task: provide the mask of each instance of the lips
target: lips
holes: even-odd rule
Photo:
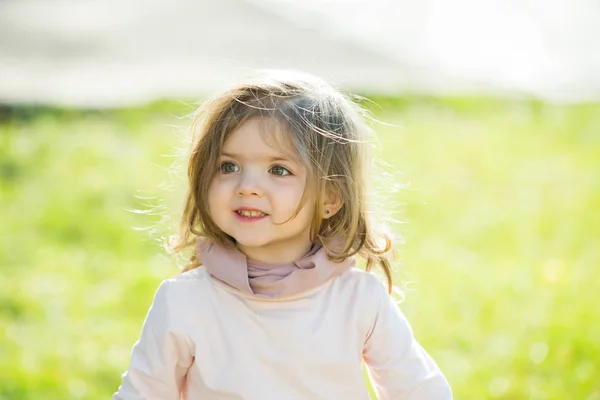
[[[235,209],[235,213],[243,217],[250,218],[258,218],[267,216],[268,214],[256,209],[246,208]]]

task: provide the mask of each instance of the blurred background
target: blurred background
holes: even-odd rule
[[[257,68],[292,68],[311,72],[348,91],[371,99],[363,104],[383,123],[375,125],[393,183],[404,188],[387,200],[399,215],[394,230],[403,236],[398,275],[410,283],[402,307],[412,323],[416,336],[446,374],[458,399],[600,399],[600,41],[600,3],[594,0],[453,0],[222,0],[213,2],[196,0],[0,0],[0,399],[108,399],[117,388],[159,281],[178,273],[175,261],[162,250],[162,240],[174,232],[185,188],[184,154],[189,138],[189,114],[207,96]]]

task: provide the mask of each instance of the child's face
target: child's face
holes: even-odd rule
[[[239,248],[250,258],[262,261],[274,263],[295,261],[308,252],[311,245],[309,235],[310,224],[314,211],[314,202],[307,200],[298,215],[291,219],[301,200],[305,187],[307,170],[287,148],[276,148],[265,142],[262,132],[270,126],[255,117],[241,125],[225,142],[216,173],[209,188],[209,209],[212,217],[219,228],[236,240]]]

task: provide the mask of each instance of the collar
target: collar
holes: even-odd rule
[[[355,265],[354,258],[348,258],[338,264],[328,258],[324,247],[315,245],[308,254],[296,262],[285,265],[272,265],[261,263],[250,262],[240,250],[233,246],[222,246],[199,236],[196,240],[196,254],[213,277],[233,288],[250,295],[271,298],[293,296],[312,289],[340,275],[345,271]],[[340,244],[340,240],[335,240],[328,244],[335,249]]]

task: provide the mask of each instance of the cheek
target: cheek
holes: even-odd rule
[[[216,180],[213,180],[210,185],[208,191],[208,204],[210,213],[213,214],[219,210],[219,204],[223,205],[224,195],[224,189],[222,183]]]
[[[269,191],[271,198],[285,208],[296,209],[303,195],[303,188],[298,185],[274,185]]]
[[[300,188],[285,192],[280,195],[278,195],[280,204],[283,203],[288,213],[290,214],[294,213],[297,209],[304,194],[304,188]],[[308,219],[312,219],[313,214],[315,209],[314,200],[310,193],[306,193],[306,198],[304,203],[299,211],[298,215],[296,216],[295,220],[304,222]]]

